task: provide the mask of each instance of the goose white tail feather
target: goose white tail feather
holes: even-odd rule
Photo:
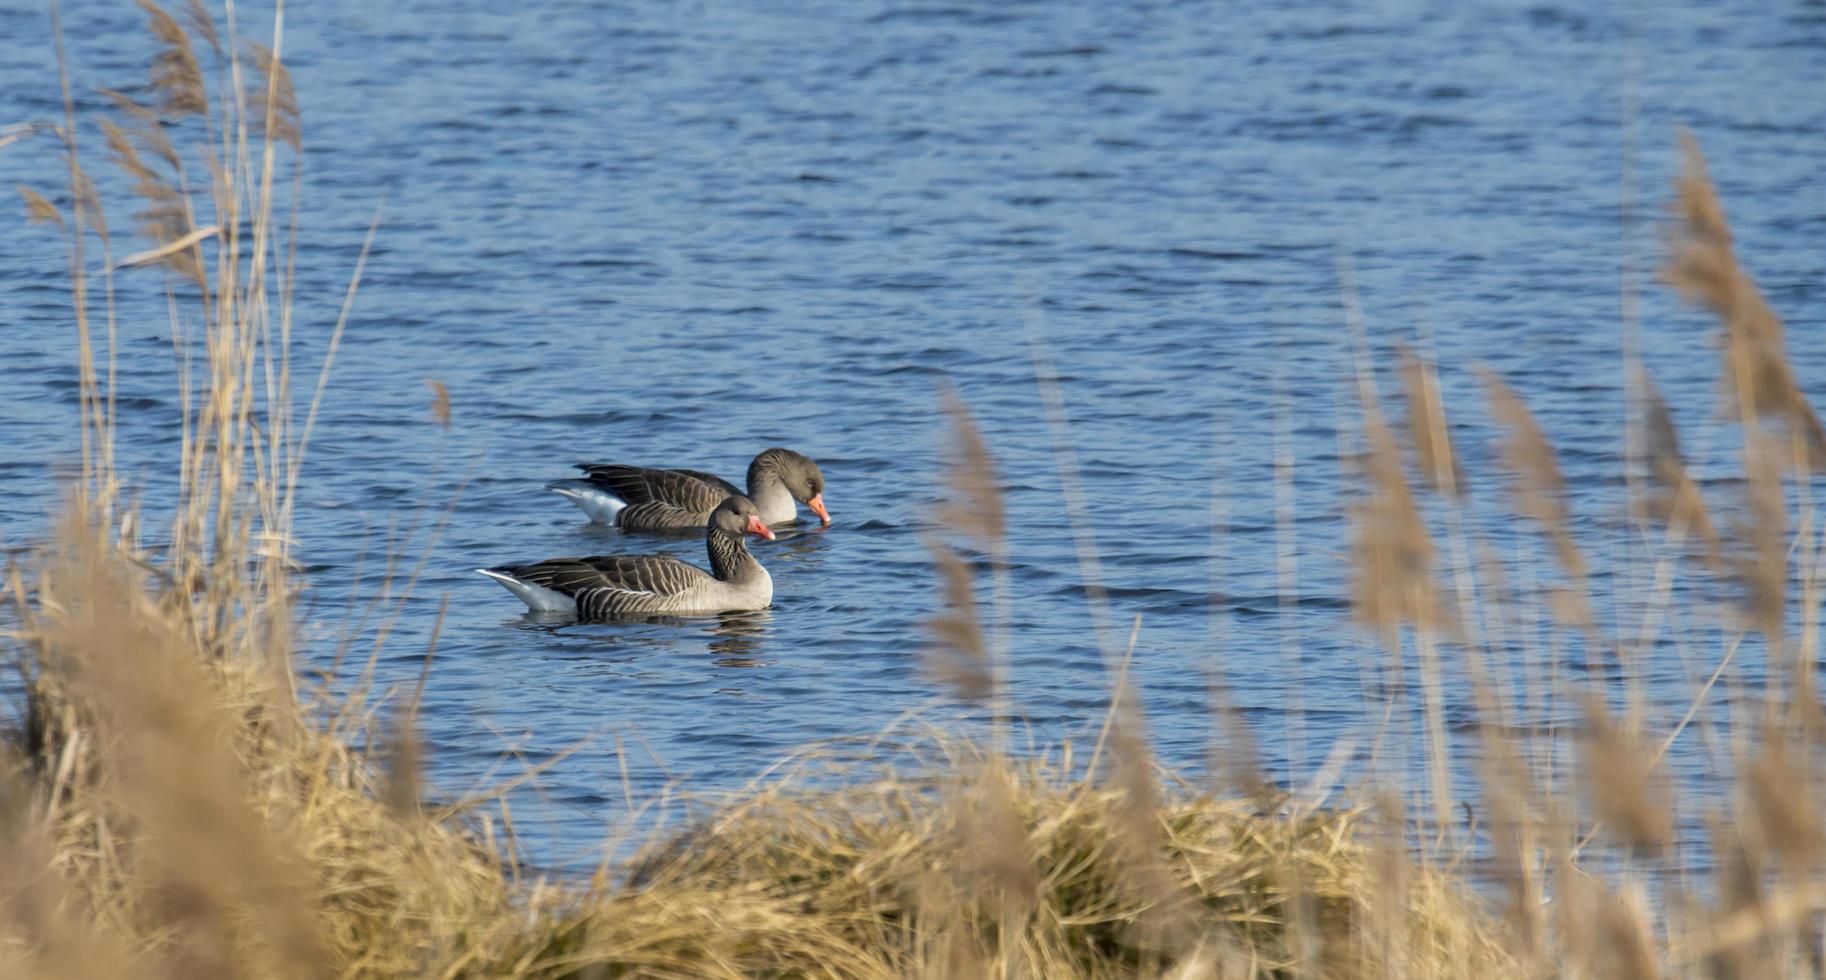
[[[536,612],[576,612],[576,603],[571,597],[557,591],[522,581],[502,571],[478,568],[477,572],[498,582],[527,605],[530,610]]]
[[[626,502],[597,485],[585,480],[564,480],[547,484],[546,488],[571,500],[592,522],[615,526],[619,514],[626,506]]]

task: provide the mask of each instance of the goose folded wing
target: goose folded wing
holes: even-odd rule
[[[719,503],[728,496],[740,494],[744,491],[727,481],[710,473],[686,469],[670,469],[657,472],[673,475],[698,482],[720,491],[721,495],[716,502]]]
[[[662,597],[678,595],[712,578],[694,564],[667,556],[607,556],[585,559],[600,577],[602,584],[619,590],[647,593]]]
[[[556,559],[514,569],[513,574],[521,580],[575,597],[603,591],[642,593],[662,598],[680,594],[711,577],[694,565],[666,556],[598,556],[582,558]]]
[[[691,509],[660,500],[649,500],[641,503],[630,505],[621,512],[619,522],[623,528],[640,530],[689,529],[702,529],[706,516],[705,511]]]
[[[688,470],[664,470],[612,464],[580,464],[591,482],[611,492],[631,506],[648,503],[658,503],[690,513],[707,513],[729,496],[741,492],[738,488],[710,474]]]

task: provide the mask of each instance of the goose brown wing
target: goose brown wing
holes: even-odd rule
[[[656,502],[689,513],[707,515],[728,496],[742,492],[738,488],[711,474],[691,470],[646,468],[614,464],[581,464],[579,468],[587,474],[587,479],[614,494],[630,506]]]
[[[728,481],[709,473],[686,469],[669,469],[660,472],[689,478],[711,486],[722,492],[722,497],[718,499],[717,503],[728,496],[741,494],[745,492]]]
[[[708,511],[691,510],[660,500],[651,500],[628,506],[618,513],[617,523],[622,529],[640,531],[671,530],[702,530],[708,517]]]
[[[628,592],[638,592],[662,598],[675,596],[712,577],[692,564],[672,557],[654,555],[632,556],[623,555],[552,559],[532,564],[501,569],[523,581],[575,597],[584,591],[605,589]]]
[[[656,555],[629,556],[623,555],[588,558],[582,560],[595,570],[606,587],[670,598],[713,579],[711,575],[691,563],[670,556]]]
[[[694,565],[668,556],[598,556],[594,557],[553,559],[530,565],[502,569],[522,581],[570,596],[576,603],[579,615],[590,620],[631,613],[664,611],[670,600],[713,578]]]

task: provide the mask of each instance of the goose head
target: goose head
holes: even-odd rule
[[[739,539],[746,534],[755,534],[769,540],[776,538],[773,532],[762,520],[759,509],[747,496],[733,495],[723,501],[712,513],[709,520],[709,526],[712,531],[726,534]]]

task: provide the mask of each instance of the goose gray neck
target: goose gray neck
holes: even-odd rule
[[[742,537],[713,528],[707,534],[707,550],[712,571],[716,579],[727,582],[741,582],[753,577],[754,573],[761,570],[761,566],[748,550]]]

